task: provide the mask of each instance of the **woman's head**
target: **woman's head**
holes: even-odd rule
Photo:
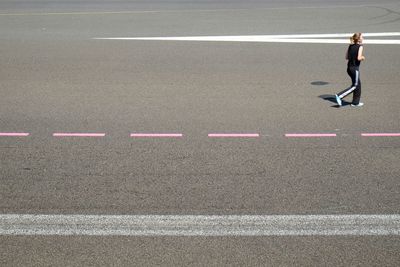
[[[350,37],[350,42],[353,44],[361,44],[363,42],[363,38],[362,33],[354,33],[352,37]]]

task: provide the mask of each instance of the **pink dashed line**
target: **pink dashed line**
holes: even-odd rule
[[[131,132],[130,137],[139,138],[146,138],[144,137],[151,138],[174,138],[183,137],[183,134],[179,133],[132,133]]]
[[[243,137],[252,138],[259,137],[259,134],[251,133],[239,134],[241,133],[212,133],[207,135],[209,136],[207,137],[213,137],[228,138]]]
[[[327,134],[313,133],[306,133],[304,134],[285,134],[286,137],[305,137],[303,138],[310,137],[335,137],[338,135],[334,134],[330,134],[332,133]]]
[[[29,136],[29,133],[0,133],[0,136],[4,136],[15,137],[24,137]]]
[[[105,133],[54,133],[53,136],[56,137],[104,137],[105,135]]]
[[[400,137],[400,133],[362,133],[361,136],[366,137]]]
[[[129,137],[138,138],[158,138],[176,138],[183,137],[183,134],[179,133],[131,133]],[[210,133],[207,137],[218,138],[256,138],[261,136],[257,133]],[[285,137],[294,138],[298,138],[327,137],[336,137],[337,135],[333,133],[300,133],[292,133],[288,134],[285,134]],[[53,133],[53,137],[103,137],[107,134],[103,133]],[[366,137],[400,137],[400,133],[361,133],[361,136]],[[0,132],[0,137],[25,137],[30,136],[30,133],[16,132]]]

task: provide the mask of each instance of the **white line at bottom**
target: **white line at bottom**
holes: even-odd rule
[[[56,137],[104,137],[105,135],[105,133],[53,133],[53,136]]]
[[[0,235],[54,235],[58,236],[79,235],[102,236],[315,236],[354,235],[358,236],[377,235],[400,235],[400,214],[366,215],[45,215],[23,214],[0,214]]]
[[[29,136],[29,133],[15,133],[17,132],[7,133],[2,132],[1,131],[0,136],[11,137],[24,137]]]
[[[338,135],[329,133],[328,134],[312,133],[306,133],[304,134],[285,134],[286,137],[335,137]]]
[[[169,137],[183,137],[183,134],[179,133],[132,133],[131,132],[130,137],[160,137],[164,138]]]
[[[336,33],[334,34],[302,34],[280,35],[256,35],[234,36],[186,36],[164,37],[103,37],[91,38],[97,40],[130,40],[153,41],[186,41],[229,42],[256,42],[279,43],[304,43],[327,44],[346,44],[350,42],[348,38],[352,36],[352,33]],[[400,44],[400,40],[388,39],[371,39],[367,38],[364,42],[366,44]],[[400,36],[400,32],[383,32],[379,33],[362,33],[366,37],[387,37]],[[333,39],[331,38],[346,37],[343,39]]]
[[[362,133],[361,136],[366,137],[400,137],[400,133]]]
[[[226,138],[243,137],[257,137],[261,136],[257,133],[211,133],[207,135],[209,136],[207,137],[213,137]]]

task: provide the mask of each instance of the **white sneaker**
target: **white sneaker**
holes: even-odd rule
[[[364,103],[361,103],[360,101],[360,103],[356,105],[352,104],[350,105],[353,107],[360,107],[364,105]]]
[[[335,95],[336,101],[339,106],[342,106],[342,102],[341,98],[337,95]]]

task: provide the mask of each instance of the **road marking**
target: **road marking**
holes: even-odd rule
[[[110,11],[98,12],[92,11],[94,12],[58,12],[38,13],[0,13],[0,16],[41,16],[62,15],[98,15],[117,14],[136,14],[155,13],[159,13],[163,11]]]
[[[207,137],[224,138],[253,138],[261,136],[257,133],[212,133],[207,135],[209,136]]]
[[[105,133],[53,133],[53,136],[56,137],[104,137],[105,135]]]
[[[199,40],[210,41],[251,41],[277,39],[294,39],[303,38],[307,39],[320,38],[333,38],[346,37],[350,38],[354,33],[335,33],[333,34],[297,34],[275,35],[250,35],[228,36],[191,36],[183,37],[185,36],[177,37],[121,37],[99,38],[92,38],[95,39],[111,39],[134,40],[164,40],[195,41]],[[378,33],[363,33],[363,37],[389,37],[400,36],[400,32],[382,32]]]
[[[361,136],[366,137],[400,137],[400,133],[362,133]]]
[[[97,37],[92,39],[105,40],[136,40],[159,41],[205,41],[212,42],[210,41],[229,42],[261,42],[284,43],[308,43],[331,44],[349,43],[349,39],[352,35],[352,33],[337,33],[333,34],[304,34],[282,35],[260,35],[238,36],[197,36],[175,37],[103,37],[101,38]],[[400,40],[387,39],[383,40],[375,39],[367,39],[363,41],[366,44],[400,44]],[[400,36],[400,32],[384,32],[380,33],[363,33],[363,37],[389,37]],[[326,38],[337,38],[339,37],[346,37],[346,39],[323,39]]]
[[[23,214],[0,214],[0,235],[47,235],[64,236],[73,235],[110,236],[338,236],[348,235],[361,236],[375,236],[400,235],[400,214],[366,215],[209,215],[85,215],[45,215]]]
[[[210,133],[207,137],[219,138],[217,137],[224,138],[244,137],[253,138],[260,137],[260,134],[256,133]],[[161,137],[183,137],[183,133],[131,133],[130,137],[136,138],[147,137],[152,138]],[[283,136],[292,138],[299,137],[337,137],[337,134],[333,133],[288,133]],[[53,137],[103,137],[107,134],[103,133],[53,133]],[[361,136],[366,137],[400,137],[400,133],[361,133]],[[30,133],[14,132],[0,132],[0,137],[25,137],[30,136]]]
[[[285,134],[285,137],[290,137],[294,138],[299,137],[306,137],[304,138],[309,137],[336,137],[337,135],[333,133],[322,134],[318,133],[309,133],[299,134],[295,133],[297,134]]]
[[[29,133],[20,133],[12,132],[8,133],[2,132],[4,133],[0,133],[0,136],[9,137],[24,137],[29,136]]]
[[[145,137],[153,138],[154,137],[159,137],[163,138],[172,137],[176,138],[177,137],[183,137],[183,134],[179,133],[132,133],[131,132],[130,137],[140,138]]]

